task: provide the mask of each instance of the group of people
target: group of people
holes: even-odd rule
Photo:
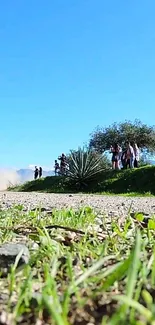
[[[35,165],[34,176],[35,181],[37,178],[41,178],[42,176],[42,167],[39,167],[39,168],[36,166]]]
[[[115,169],[119,169],[124,168],[122,169],[133,168],[138,168],[139,161],[140,155],[140,151],[136,143],[134,142],[132,145],[130,142],[126,142],[125,148],[123,151],[122,149],[116,142],[113,147],[112,145],[109,152],[112,153],[112,168]]]
[[[54,170],[55,168],[55,176],[61,175],[65,175],[66,173],[67,168],[68,164],[67,163],[67,159],[64,153],[62,153],[62,155],[57,158],[59,159],[57,160],[55,160]],[[60,161],[60,165],[58,161],[58,160]]]
[[[140,153],[139,149],[136,143],[131,144],[130,142],[126,142],[126,145],[124,150],[116,143],[112,146],[110,148],[110,153],[112,153],[112,168],[115,169],[119,169],[124,168],[122,169],[133,168],[138,168],[139,159]],[[58,157],[58,160],[55,160],[54,171],[55,169],[55,176],[62,175],[66,175],[68,167],[67,159],[64,153],[62,153],[62,155]],[[42,176],[42,167],[39,167],[35,166],[34,175],[34,179],[41,178]],[[58,161],[59,159],[60,163]]]
[[[66,175],[68,165],[67,163],[67,159],[64,153],[62,153],[62,155],[58,157],[58,160],[55,160],[54,171],[55,169],[55,176],[62,175]],[[36,165],[35,167],[34,174],[34,178],[35,180],[42,177],[43,171],[42,167],[39,167],[39,169]],[[58,161],[59,159],[60,163]]]

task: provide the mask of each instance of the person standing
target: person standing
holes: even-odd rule
[[[133,146],[134,154],[135,158],[134,159],[134,167],[137,168],[138,168],[138,166],[140,155],[140,151],[137,144],[135,142]]]
[[[58,158],[60,161],[60,169],[61,175],[64,175],[66,170],[66,166],[67,162],[66,161],[66,157],[64,153],[61,153],[63,154],[59,157]]]
[[[125,149],[122,153],[121,159],[122,167],[123,169],[127,169],[127,149]]]
[[[42,167],[39,167],[39,178],[43,177],[42,176]]]
[[[134,166],[134,158],[135,160],[134,150],[130,143],[131,142],[127,142],[127,166],[129,166],[129,168],[133,168]]]
[[[39,172],[37,166],[36,167],[35,165],[34,176],[35,181],[38,177]]]
[[[55,165],[54,166],[55,172],[55,176],[59,175],[60,167],[58,162],[57,161],[56,159],[55,161]]]
[[[118,168],[119,169],[121,169],[121,163],[122,161],[121,160],[123,152],[122,153],[122,148],[123,147],[119,146],[119,152],[118,156],[119,154]]]
[[[112,168],[115,169],[119,169],[119,164],[120,154],[119,156],[120,149],[119,145],[116,143],[115,142],[114,146],[111,146],[110,151],[112,154]]]

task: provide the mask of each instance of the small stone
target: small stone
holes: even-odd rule
[[[45,207],[41,207],[40,210],[42,212],[48,211],[48,208]]]
[[[39,245],[37,243],[33,243],[33,244],[31,248],[32,250],[36,250],[39,249]]]
[[[117,212],[119,211],[111,211],[107,214],[110,216],[117,217],[119,213]]]
[[[98,225],[102,225],[103,223],[103,222],[100,218],[96,218],[96,224]]]
[[[22,254],[19,260],[18,265],[19,266],[23,265],[28,263],[30,255],[29,256],[29,251],[27,247],[25,245],[16,243],[6,243],[0,246],[0,268],[7,270],[11,267],[10,266],[14,264],[17,256],[22,250]]]
[[[53,211],[52,213],[52,210],[49,210],[45,212],[47,213],[45,214],[52,215]]]

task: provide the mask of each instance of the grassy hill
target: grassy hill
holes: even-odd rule
[[[101,193],[105,192],[119,194],[126,193],[126,194],[134,192],[141,194],[149,193],[155,195],[155,166],[146,166],[138,169],[118,171],[108,170],[110,171],[104,171],[96,181],[91,183],[86,190],[86,192],[90,193]],[[19,191],[28,191],[26,192],[35,191],[56,193],[64,193],[77,192],[69,183],[67,179],[63,177],[58,177],[52,176],[28,182],[20,186],[17,186],[13,188],[9,188],[8,190]]]

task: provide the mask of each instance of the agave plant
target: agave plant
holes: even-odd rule
[[[102,156],[97,154],[93,152],[88,149],[85,149],[79,148],[78,151],[71,151],[69,158],[69,166],[68,177],[73,181],[80,186],[85,185],[86,185],[100,173],[103,171],[102,160]]]

